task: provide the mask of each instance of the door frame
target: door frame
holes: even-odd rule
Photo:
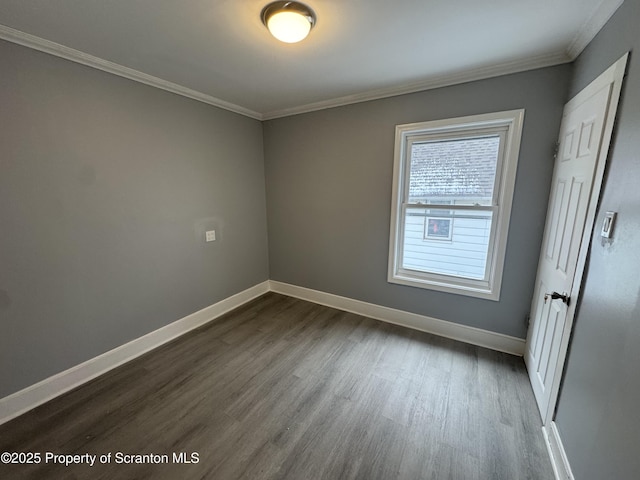
[[[574,275],[570,294],[571,302],[567,309],[567,316],[561,338],[558,358],[551,387],[549,403],[546,412],[543,416],[543,427],[551,424],[554,418],[572,330],[576,310],[583,281],[583,276],[587,258],[591,243],[608,154],[611,141],[629,53],[627,52],[618,60],[564,105],[563,112],[584,101],[606,86],[611,85],[610,93],[596,165],[590,197]],[[525,352],[528,352],[531,339],[532,326],[530,324]],[[532,304],[537,300],[533,297]]]

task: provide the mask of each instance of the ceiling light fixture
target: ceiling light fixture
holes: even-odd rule
[[[262,21],[274,37],[279,40],[286,43],[295,43],[305,39],[316,22],[316,16],[312,9],[301,3],[294,1],[277,1],[271,3],[264,7],[261,14]]]

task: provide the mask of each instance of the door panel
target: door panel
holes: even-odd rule
[[[562,211],[566,212],[565,226],[563,234],[561,238],[561,246],[556,267],[559,273],[564,274],[565,280],[574,268],[569,263],[570,259],[577,258],[577,247],[575,239],[581,237],[582,231],[582,226],[579,222],[584,223],[584,218],[586,214],[586,208],[588,204],[588,199],[586,193],[587,188],[583,188],[587,180],[583,178],[572,178],[570,192],[568,196],[568,202]],[[576,252],[575,256],[569,257],[574,252]],[[577,233],[581,235],[574,235]]]
[[[555,187],[555,195],[552,195],[553,201],[552,217],[548,221],[550,222],[548,231],[546,237],[545,244],[547,245],[546,250],[546,256],[547,260],[551,260],[555,257],[556,247],[558,237],[557,233],[561,222],[562,221],[560,216],[562,204],[566,183],[565,179],[559,179]],[[549,236],[553,240],[548,240]]]

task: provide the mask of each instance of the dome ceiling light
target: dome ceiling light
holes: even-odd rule
[[[261,20],[275,38],[286,43],[296,43],[306,38],[310,31],[316,23],[316,16],[313,10],[304,4],[294,1],[276,1],[265,6],[261,13]]]

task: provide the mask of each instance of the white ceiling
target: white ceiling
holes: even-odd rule
[[[305,0],[315,11],[319,20],[308,38],[299,44],[283,44],[272,38],[260,21],[260,11],[270,0],[0,0],[0,37],[151,84],[260,119],[269,118],[475,79],[572,61],[623,1],[619,0]]]

